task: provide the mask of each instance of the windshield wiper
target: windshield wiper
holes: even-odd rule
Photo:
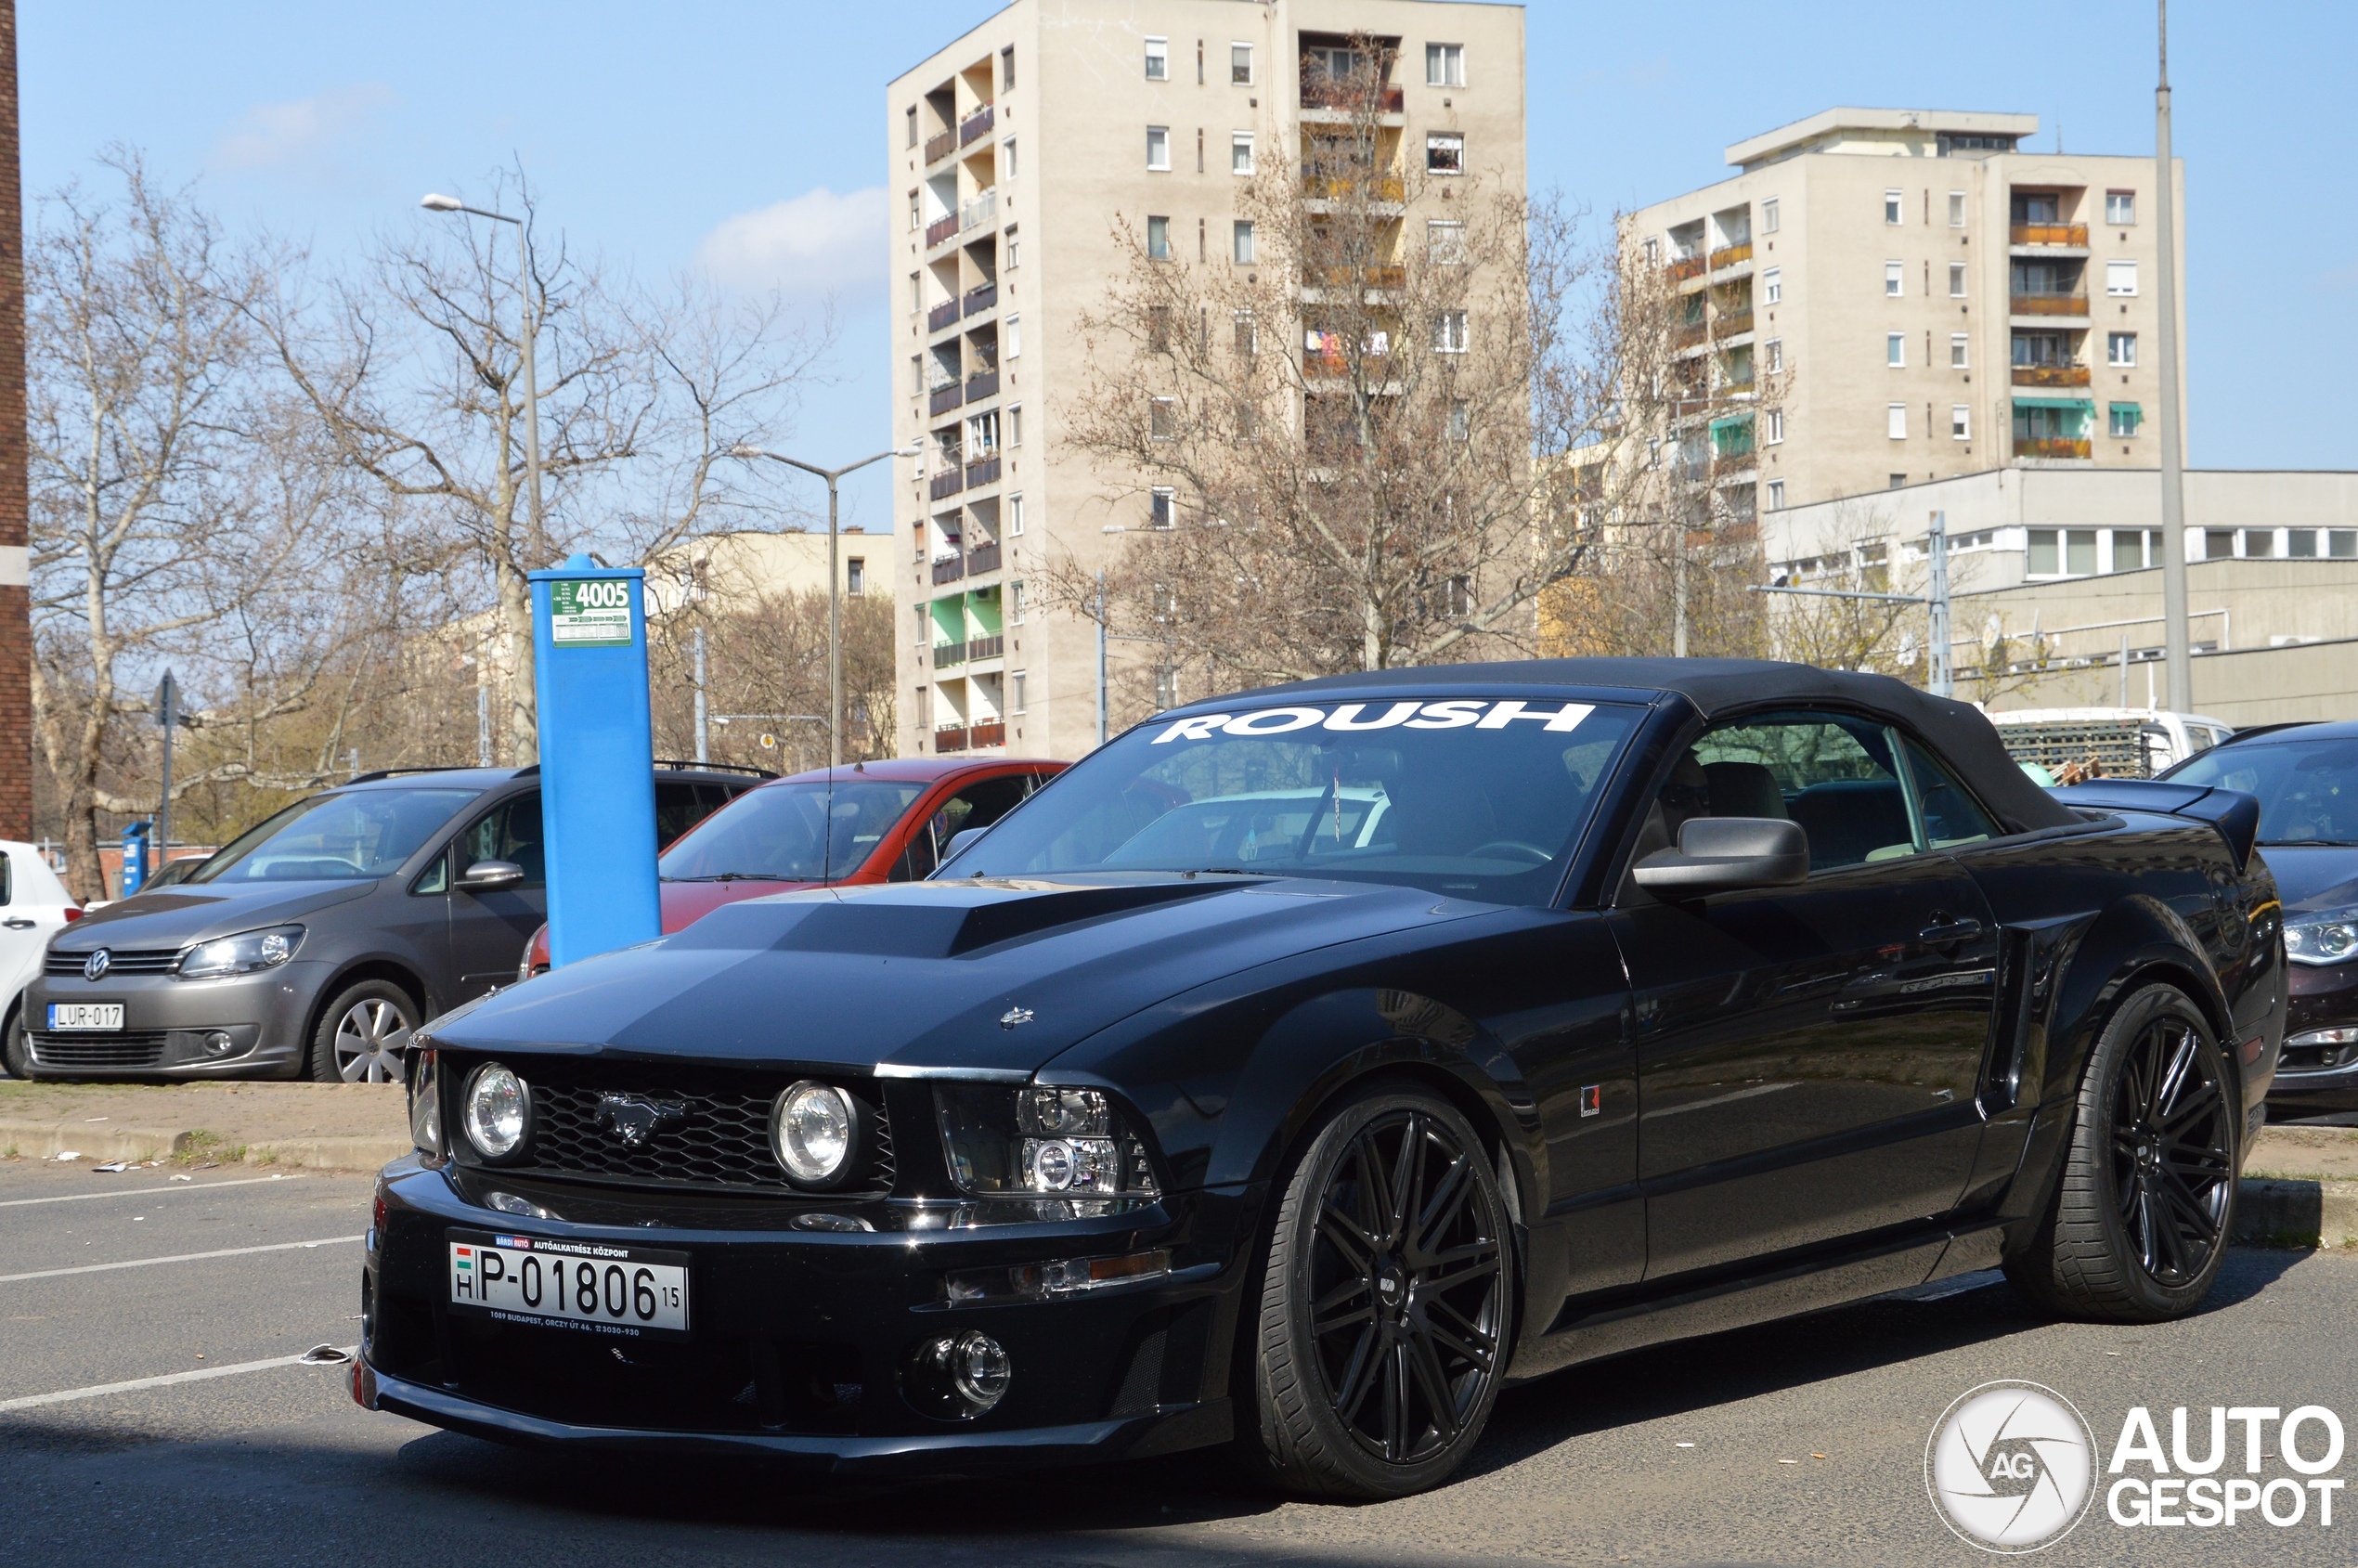
[[[668,876],[659,877],[660,881],[684,883],[728,882],[739,880],[791,881],[807,879],[769,874],[754,874],[735,872],[725,872],[705,875],[681,877]]]
[[[2358,847],[2358,841],[2336,839],[2313,838],[2299,838],[2295,839],[2259,840],[2261,847]]]

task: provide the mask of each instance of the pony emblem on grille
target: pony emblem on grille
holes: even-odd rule
[[[635,1147],[642,1143],[652,1132],[685,1121],[690,1113],[684,1104],[675,1101],[657,1101],[636,1094],[605,1092],[599,1095],[598,1124],[610,1128],[625,1146]]]

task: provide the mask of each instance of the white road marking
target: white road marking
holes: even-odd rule
[[[247,1363],[201,1368],[162,1376],[0,1401],[0,1413],[100,1397],[111,1394],[167,1386],[303,1364],[311,1352]],[[338,1347],[349,1354],[356,1354],[356,1347]]]
[[[85,1193],[0,1201],[0,1208],[135,1196],[144,1193],[174,1194],[270,1183],[281,1183],[304,1179],[301,1176],[277,1175],[173,1186],[169,1186],[142,1188],[126,1187],[111,1191]]]
[[[362,1241],[364,1237],[356,1235],[309,1241],[282,1243],[46,1270],[0,1276],[0,1283],[6,1283],[243,1255],[307,1249]]]

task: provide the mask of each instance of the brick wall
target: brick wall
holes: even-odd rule
[[[0,0],[0,838],[25,840],[32,837],[32,728],[30,686],[31,639],[26,564],[28,503],[21,186],[15,7],[13,0]]]

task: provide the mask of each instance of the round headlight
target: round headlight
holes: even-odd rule
[[[772,1141],[778,1161],[793,1180],[807,1186],[831,1185],[846,1173],[855,1150],[858,1126],[857,1112],[849,1095],[833,1085],[807,1080],[793,1084],[777,1097],[772,1119]]]
[[[471,1143],[486,1157],[500,1160],[515,1151],[524,1140],[529,1119],[529,1096],[527,1087],[513,1071],[495,1062],[479,1069],[470,1079],[464,1099],[464,1126]]]

